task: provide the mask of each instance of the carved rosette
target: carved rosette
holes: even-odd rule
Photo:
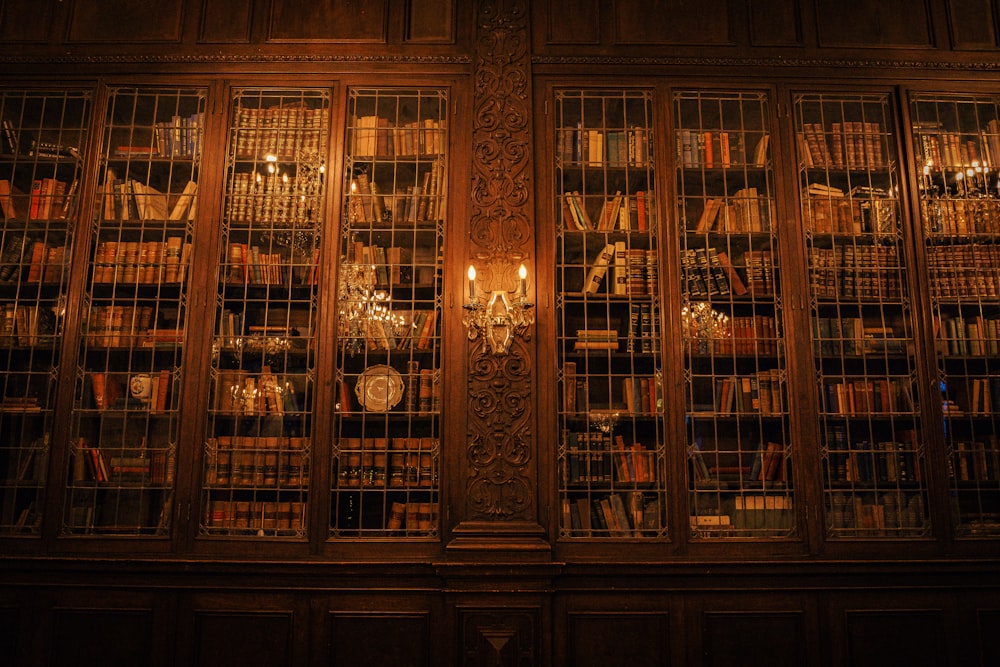
[[[472,168],[472,205],[470,225],[470,256],[489,268],[484,280],[499,289],[514,285],[514,271],[521,260],[529,256],[533,238],[530,222],[531,193],[529,60],[526,4],[524,0],[478,2],[475,66],[474,121]],[[507,355],[493,356],[483,349],[484,341],[478,338],[469,347],[469,389],[466,520],[532,520],[534,516],[533,454],[534,444],[531,423],[531,351],[521,340],[515,339]]]

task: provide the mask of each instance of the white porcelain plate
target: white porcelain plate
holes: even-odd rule
[[[361,374],[355,388],[357,398],[365,410],[375,412],[385,412],[391,410],[402,398],[404,387],[404,383],[400,374],[393,368],[387,365],[376,365],[368,368]]]

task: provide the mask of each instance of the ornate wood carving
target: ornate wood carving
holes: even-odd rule
[[[533,239],[531,219],[530,88],[528,14],[525,0],[482,0],[477,6],[472,181],[472,209],[470,225],[470,253],[485,270],[483,286],[489,289],[513,288],[513,272],[521,260],[529,256]],[[466,458],[468,474],[464,519],[470,521],[530,521],[534,519],[535,497],[534,472],[535,463],[531,392],[532,348],[515,339],[507,356],[493,356],[484,350],[481,338],[470,346],[468,446]]]
[[[538,614],[531,610],[517,611],[497,609],[470,609],[462,611],[461,638],[462,645],[461,662],[462,667],[528,667],[539,663],[538,636],[534,629],[539,625]]]

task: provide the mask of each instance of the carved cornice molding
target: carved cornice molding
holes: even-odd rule
[[[79,64],[83,65],[118,64],[208,64],[279,63],[342,63],[445,64],[468,65],[473,60],[468,56],[446,56],[426,55],[418,56],[394,55],[281,54],[215,54],[140,54],[35,56],[19,54],[0,55],[0,63],[25,65],[42,64]]]
[[[527,6],[525,0],[482,0],[477,5],[474,76],[472,177],[469,255],[489,267],[489,278],[495,289],[512,284],[510,257],[529,257],[533,238],[531,226],[530,71]],[[468,471],[465,521],[531,521],[536,506],[534,482],[535,446],[532,425],[531,350],[516,338],[507,355],[496,357],[484,350],[482,338],[470,345],[468,390],[469,400],[466,463]]]
[[[957,71],[1000,71],[1000,60],[967,62],[949,61],[878,59],[791,58],[785,57],[744,58],[738,57],[667,57],[587,56],[537,56],[532,59],[532,64],[557,65],[609,65],[648,66],[717,67],[736,67],[757,68],[766,67],[852,69],[909,69],[913,70],[930,69]]]

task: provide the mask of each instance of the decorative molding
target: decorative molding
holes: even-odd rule
[[[513,665],[528,667],[539,664],[539,635],[536,629],[540,627],[538,608],[521,610],[501,609],[461,609],[461,653],[460,660],[462,665]]]
[[[926,61],[879,59],[843,59],[771,57],[765,58],[671,57],[547,56],[532,57],[532,64],[557,65],[609,65],[654,66],[717,67],[787,67],[848,69],[866,68],[877,69],[935,69],[985,71],[1000,71],[1000,60],[967,62],[951,61]]]
[[[530,72],[527,6],[525,0],[482,0],[478,3],[476,22],[470,239],[470,256],[486,269],[482,278],[496,289],[514,284],[514,271],[521,260],[530,256],[533,239],[531,219],[532,193],[530,135]],[[464,521],[531,522],[535,514],[535,435],[532,431],[532,350],[516,338],[508,354],[498,357],[487,353],[480,338],[470,345],[468,388],[469,402],[466,462],[467,470]]]
[[[48,56],[44,55],[34,56],[21,54],[0,55],[0,64],[116,64],[120,63],[139,64],[163,64],[268,63],[314,63],[318,62],[349,63],[453,64],[467,65],[472,62],[469,56],[450,56],[358,55],[293,54],[267,55],[258,53],[252,54],[169,54],[72,55]]]

